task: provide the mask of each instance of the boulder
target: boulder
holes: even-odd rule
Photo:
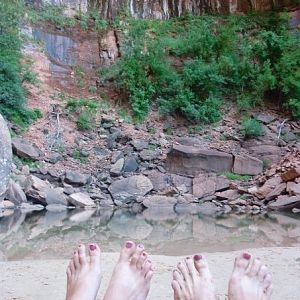
[[[21,138],[13,138],[12,141],[12,147],[14,154],[15,154],[20,157],[27,158],[33,160],[39,160],[42,155],[42,154],[39,149],[38,149],[25,140]]]
[[[184,175],[191,175],[195,176],[204,172],[216,172],[231,171],[233,164],[233,155],[222,152],[213,150],[204,150],[200,148],[191,146],[178,145],[174,144],[171,150],[167,155],[166,166],[169,172]]]
[[[68,204],[67,200],[67,196],[64,193],[64,189],[62,188],[51,188],[45,190],[45,199],[47,204],[50,205],[55,205],[57,204],[66,206]]]
[[[74,206],[83,208],[90,207],[94,207],[96,206],[94,202],[89,196],[90,195],[80,192],[79,193],[75,193],[70,195],[69,196],[67,199],[69,203],[74,205]]]
[[[287,185],[287,191],[291,197],[292,194],[293,195],[300,195],[300,183],[290,182],[288,182]]]
[[[171,180],[170,176],[162,173],[158,171],[154,170],[151,170],[147,175],[147,176],[150,180],[153,186],[153,189],[157,191],[163,190],[169,186],[170,186]]]
[[[299,177],[300,177],[300,167],[296,168],[292,168],[288,170],[281,175],[282,180],[285,182],[291,181]]]
[[[82,186],[86,184],[87,184],[91,177],[89,174],[82,174],[78,172],[72,171],[66,171],[65,178],[65,182],[75,186]]]
[[[137,171],[137,170],[139,166],[137,160],[133,157],[128,157],[125,161],[123,169],[124,172],[133,172]]]
[[[149,145],[148,141],[139,139],[135,139],[131,141],[131,145],[133,146],[136,151],[141,151],[145,149],[147,149],[148,145]]]
[[[51,186],[49,182],[41,180],[41,179],[35,176],[31,175],[27,177],[24,190],[28,200],[32,201],[33,203],[38,204],[47,205],[45,191],[51,188]]]
[[[121,174],[124,164],[124,158],[120,158],[120,159],[115,162],[117,163],[114,163],[111,167],[110,172],[111,176],[119,176]]]
[[[25,194],[23,190],[20,185],[12,180],[10,180],[8,190],[7,188],[6,197],[8,199],[15,204],[18,205],[22,203],[27,202],[27,199]]]
[[[294,196],[283,195],[278,197],[275,202],[270,203],[268,206],[271,209],[275,209],[282,210],[286,209],[290,210],[294,208],[300,208],[300,195]]]
[[[150,161],[154,160],[158,157],[158,153],[157,151],[144,149],[144,150],[141,151],[139,155],[142,161]]]
[[[233,172],[237,174],[244,175],[257,175],[263,172],[263,162],[260,160],[254,157],[252,157],[248,155],[235,155],[234,157]]]
[[[274,187],[274,189],[273,189],[266,195],[264,200],[269,201],[274,199],[278,196],[282,194],[286,189],[287,185],[286,183],[282,183]]]
[[[276,119],[276,117],[268,113],[253,113],[252,116],[257,120],[263,123],[264,124],[268,124],[272,122]]]
[[[269,165],[274,163],[278,163],[280,161],[281,157],[281,151],[280,147],[273,145],[256,145],[258,146],[253,146],[248,149],[252,155],[263,161],[267,162]]]
[[[129,203],[135,200],[139,196],[143,196],[153,189],[153,186],[150,180],[146,176],[142,175],[135,175],[130,177],[119,180],[112,183],[109,188],[109,192],[110,192],[114,200],[115,201],[119,201],[122,203]]]
[[[12,160],[12,156],[11,139],[9,131],[6,123],[0,113],[0,201],[4,199],[4,195],[8,187],[11,170]]]
[[[184,185],[189,193],[192,193],[193,179],[189,177],[181,176],[182,175],[171,174],[171,180],[174,186],[179,190]]]
[[[218,192],[215,194],[218,199],[225,199],[231,201],[236,199],[240,197],[240,195],[238,191],[236,190],[230,190],[232,189],[221,192]]]
[[[216,176],[199,175],[193,179],[193,194],[195,197],[202,198],[208,196],[210,196],[214,194],[216,190]]]
[[[271,178],[265,182],[263,186],[258,189],[254,195],[258,198],[260,199],[264,199],[267,195],[273,191],[275,187],[282,183],[282,181],[281,177],[278,176],[276,177]]]

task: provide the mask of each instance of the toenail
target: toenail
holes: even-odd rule
[[[133,244],[132,242],[126,242],[125,246],[127,247],[125,248],[130,248],[134,245]]]
[[[74,251],[74,255],[78,254],[77,253],[77,251]]]
[[[92,251],[96,250],[96,245],[92,244],[90,245],[89,246],[90,250]]]
[[[247,260],[250,260],[251,256],[249,253],[243,253],[243,258]]]
[[[190,259],[190,257],[186,257],[186,259]]]
[[[146,256],[146,253],[144,252],[143,251],[142,256]]]
[[[202,256],[200,255],[195,255],[194,258],[195,261],[200,261],[202,258]]]
[[[138,246],[139,248],[143,248],[145,247],[141,244],[139,244]]]

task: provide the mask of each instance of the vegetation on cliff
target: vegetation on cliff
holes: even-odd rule
[[[205,16],[197,17],[187,16],[166,21],[150,20],[138,20],[128,17],[116,19],[114,26],[120,32],[122,56],[120,60],[113,66],[101,73],[101,79],[113,80],[114,86],[125,93],[128,97],[135,115],[137,119],[144,120],[154,104],[163,113],[179,112],[192,121],[198,121],[206,123],[217,122],[220,118],[220,106],[228,100],[236,101],[237,108],[241,111],[246,111],[259,104],[267,97],[279,103],[283,103],[291,112],[294,118],[299,118],[300,98],[300,39],[299,32],[289,32],[287,14],[272,13],[267,16],[252,15],[244,16]]]
[[[23,1],[17,0],[2,0],[0,3],[0,113],[4,114],[10,120],[22,126],[26,126],[30,121],[30,120],[38,117],[40,113],[36,110],[32,111],[27,109],[25,105],[25,92],[22,86],[22,82],[28,79],[28,72],[25,72],[20,63],[21,57],[21,41],[19,32],[20,28],[20,24],[23,14]]]

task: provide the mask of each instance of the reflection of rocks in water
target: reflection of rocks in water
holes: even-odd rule
[[[133,239],[141,240],[145,239],[149,236],[152,231],[152,227],[150,224],[146,223],[144,219],[136,217],[132,218],[130,214],[125,212],[120,211],[120,214],[119,212],[115,213],[113,217],[110,221],[108,225],[109,229],[114,233],[121,237],[127,237]]]
[[[0,219],[0,253],[3,253],[2,259],[41,258],[67,258],[74,247],[80,242],[87,243],[93,241],[100,242],[104,251],[119,251],[121,244],[127,239],[132,239],[137,242],[143,243],[151,253],[156,254],[181,255],[191,253],[199,250],[213,252],[220,251],[237,250],[249,247],[279,246],[300,246],[300,222],[299,217],[279,214],[273,214],[264,216],[242,215],[228,215],[218,216],[179,214],[170,211],[163,217],[163,213],[158,217],[151,213],[135,214],[126,210],[105,210],[101,208],[97,210],[86,211],[82,210],[61,211],[60,213],[45,211],[26,215],[17,212],[12,216]]]

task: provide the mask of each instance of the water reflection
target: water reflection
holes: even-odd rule
[[[122,242],[128,238],[143,243],[152,254],[183,255],[201,250],[211,252],[236,250],[251,247],[278,246],[300,246],[300,216],[294,216],[275,214],[262,216],[258,215],[241,215],[215,216],[166,214],[165,218],[146,212],[140,214],[119,210],[115,211],[109,210],[75,210],[59,212],[42,211],[38,213],[24,214],[17,212],[10,216],[0,219],[0,258],[4,260],[35,258],[68,258],[70,251],[80,242],[99,241],[104,251],[118,251]]]

